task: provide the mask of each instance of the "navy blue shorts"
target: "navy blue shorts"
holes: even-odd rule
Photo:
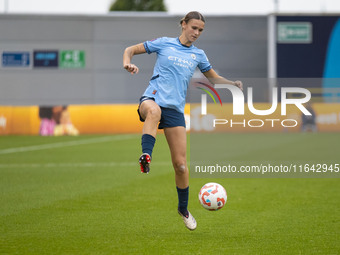
[[[186,127],[185,122],[184,114],[174,109],[170,108],[162,107],[160,105],[161,111],[161,118],[159,124],[158,129],[163,129],[169,127],[174,127],[181,126]],[[146,97],[144,96],[140,98],[140,103],[139,105],[144,101],[148,100],[152,100],[155,101],[155,99],[150,97]],[[137,111],[141,122],[145,121],[141,116],[139,111],[139,107]]]

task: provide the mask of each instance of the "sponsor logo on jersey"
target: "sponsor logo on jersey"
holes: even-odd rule
[[[168,58],[169,60],[174,62],[175,65],[181,66],[187,68],[193,67],[194,65],[194,63],[190,61],[189,60],[174,56],[169,56]]]

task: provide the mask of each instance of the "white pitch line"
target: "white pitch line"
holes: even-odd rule
[[[54,168],[73,167],[85,167],[83,168],[90,167],[106,167],[127,166],[132,166],[139,165],[139,163],[137,162],[104,162],[100,163],[96,162],[85,162],[81,163],[47,163],[43,164],[35,163],[25,163],[19,164],[15,163],[11,164],[12,163],[6,164],[0,164],[0,168]],[[171,165],[171,164],[170,160],[169,162],[162,161],[160,162],[153,162],[153,165]]]
[[[125,140],[134,138],[136,136],[130,135],[125,135],[123,136],[109,136],[98,138],[94,138],[81,140],[65,142],[61,142],[32,146],[20,147],[5,149],[0,150],[0,155],[2,154],[6,154],[22,152],[35,151],[40,150],[57,148],[80,145],[97,143],[113,141]]]

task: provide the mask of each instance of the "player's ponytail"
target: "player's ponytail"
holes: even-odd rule
[[[180,24],[181,26],[183,22],[187,23],[192,19],[197,19],[203,21],[205,24],[205,19],[203,15],[200,13],[196,11],[193,11],[188,13],[180,20]]]

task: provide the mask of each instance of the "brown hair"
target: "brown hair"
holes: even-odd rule
[[[180,20],[180,24],[181,26],[183,22],[187,23],[192,19],[197,19],[203,21],[205,24],[205,19],[203,15],[200,13],[196,11],[193,11],[188,13]]]

